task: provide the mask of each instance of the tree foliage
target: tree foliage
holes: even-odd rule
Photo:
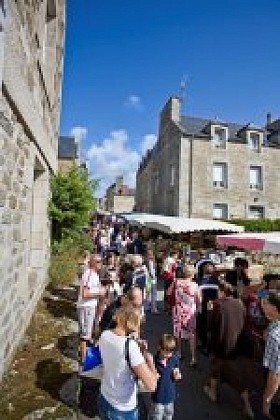
[[[244,226],[245,230],[245,231],[252,232],[265,232],[276,231],[280,231],[280,219],[232,219],[227,221],[228,222],[243,226]]]
[[[59,242],[70,237],[79,231],[83,227],[88,225],[90,213],[94,210],[96,206],[95,191],[98,184],[98,180],[91,180],[87,171],[75,166],[67,173],[58,172],[51,180],[51,190],[52,196],[49,205],[49,213],[52,224],[52,239]]]

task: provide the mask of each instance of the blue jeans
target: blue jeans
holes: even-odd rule
[[[99,415],[101,420],[138,420],[139,418],[138,414],[138,410],[136,407],[134,410],[128,411],[122,411],[115,409],[112,405],[108,403],[102,395],[100,395],[99,398],[98,403]]]

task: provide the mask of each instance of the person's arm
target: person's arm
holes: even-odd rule
[[[90,292],[89,283],[90,278],[90,274],[88,271],[84,273],[82,279],[82,291],[81,289],[82,298],[86,298],[84,299],[91,298],[96,298],[103,297],[106,295],[107,291],[107,289],[100,284],[95,284],[97,285],[93,288],[91,289],[94,290]]]
[[[148,391],[153,392],[155,391],[157,385],[157,381],[159,377],[159,376],[155,367],[152,355],[146,352],[144,355],[145,361],[145,362],[133,367],[133,370],[135,374],[142,382],[144,386]]]
[[[280,385],[280,373],[276,373],[272,371],[269,371],[267,379],[266,387],[264,392],[263,399],[263,414],[269,418],[273,418],[270,414],[271,402],[278,389]]]
[[[96,286],[98,287],[94,288],[94,292],[90,292],[87,286],[85,285],[82,290],[82,297],[85,298],[98,298],[106,296],[107,290],[104,286]]]

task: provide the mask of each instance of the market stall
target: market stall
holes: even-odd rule
[[[164,233],[171,234],[188,233],[205,231],[208,232],[244,232],[244,227],[233,224],[215,220],[211,220],[199,218],[190,218],[171,216],[167,216],[144,213],[131,213],[129,214],[122,214],[122,217],[127,220],[128,223],[132,225],[144,226]]]
[[[227,235],[217,235],[216,241],[219,246],[234,247],[243,249],[256,251],[260,251],[271,254],[280,254],[280,232],[258,233],[253,233],[243,232],[243,233]]]

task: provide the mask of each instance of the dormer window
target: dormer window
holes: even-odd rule
[[[215,147],[225,149],[228,138],[228,128],[226,127],[216,126],[212,126],[212,135],[213,143]]]
[[[249,149],[256,152],[260,152],[261,146],[261,135],[260,133],[252,132],[248,132],[248,143]]]

